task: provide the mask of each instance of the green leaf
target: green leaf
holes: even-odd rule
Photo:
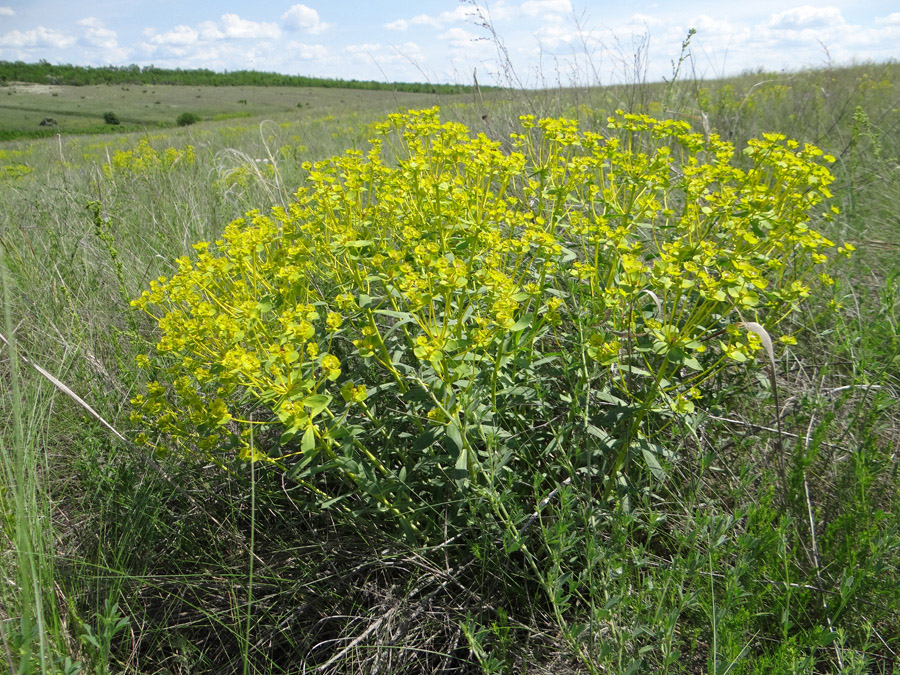
[[[298,431],[300,431],[298,427],[294,426],[289,429],[282,434],[279,439],[279,444],[283,445],[291,441]]]
[[[464,448],[460,450],[455,463],[454,472],[454,479],[460,488],[464,485],[469,476],[468,457],[468,452]]]
[[[445,429],[447,437],[452,441],[458,451],[462,451],[464,449],[464,445],[460,429],[456,421],[453,421],[446,425]]]
[[[640,444],[642,453],[645,461],[651,473],[656,479],[661,481],[665,480],[667,474],[660,464],[657,458],[657,446],[641,440]]]
[[[228,412],[226,403],[221,399],[217,397],[209,406],[209,415],[218,427],[225,424],[233,418]]]
[[[531,315],[524,315],[514,324],[510,330],[513,333],[522,331],[531,326],[532,319]]]
[[[604,430],[599,428],[592,424],[589,424],[585,427],[588,434],[597,438],[609,444],[613,440],[609,433]]]
[[[411,543],[415,543],[418,539],[416,533],[407,518],[403,517],[399,521],[405,537],[407,541]]]
[[[315,417],[325,410],[332,401],[332,396],[324,394],[315,394],[306,397],[302,400],[302,404],[306,407],[310,408],[310,416]]]
[[[686,357],[685,352],[681,349],[677,347],[672,347],[666,352],[666,357],[669,362],[677,365],[683,363]]]
[[[619,364],[619,370],[625,372],[629,372],[636,375],[647,377],[653,377],[652,373],[642,368],[636,366],[632,366],[627,364]]]
[[[577,259],[578,255],[576,252],[564,246],[561,246],[561,251],[563,255],[562,260],[563,264],[571,261]]]
[[[350,402],[353,397],[353,393],[354,386],[353,382],[348,380],[341,386],[340,393],[345,402]]]
[[[416,439],[413,445],[413,451],[420,451],[434,444],[438,437],[438,432],[432,429],[427,429]]]
[[[696,358],[692,357],[687,357],[683,359],[683,365],[693,370],[698,371],[702,370],[702,366]]]
[[[447,436],[455,446],[457,451],[457,456],[454,468],[453,476],[459,488],[463,487],[470,474],[469,467],[469,454],[464,445],[463,438],[458,424],[455,420],[446,425],[445,432]]]
[[[306,429],[302,438],[301,445],[301,452],[306,453],[312,451],[315,447],[315,441],[316,443],[314,427],[311,423]]]
[[[339,424],[330,428],[325,435],[326,438],[337,440],[353,436],[354,434],[353,430],[341,424]]]
[[[388,316],[405,321],[413,321],[414,319],[413,315],[407,312],[402,312],[391,310],[383,309],[373,310],[373,314]]]
[[[622,407],[630,407],[630,404],[626,401],[613,395],[607,390],[602,390],[596,393],[596,397],[600,400],[609,403]]]
[[[323,510],[327,509],[345,499],[348,495],[341,495],[328,500],[327,500],[319,505]]]

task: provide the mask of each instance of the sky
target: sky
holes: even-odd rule
[[[302,4],[264,0],[0,0],[0,60],[46,61],[82,65],[129,65],[226,70],[249,69],[323,77],[442,83],[471,83],[476,69],[479,83],[535,87],[670,78],[689,29],[696,29],[682,73],[709,78],[755,70],[780,71],[900,58],[900,4],[895,0],[844,0],[798,3],[787,0],[664,0],[644,3],[601,0],[306,0]]]

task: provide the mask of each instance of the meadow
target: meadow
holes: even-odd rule
[[[360,89],[336,89],[320,87],[194,86],[159,84],[135,84],[74,86],[25,82],[0,84],[0,140],[57,135],[118,133],[176,126],[180,114],[191,113],[206,121],[262,117],[293,113],[295,118],[319,118],[330,114],[387,111],[402,107],[419,107],[437,100],[435,95],[388,91],[368,91]],[[105,113],[114,113],[119,125],[109,125],[104,120]],[[40,122],[51,117],[56,123],[55,127],[41,127]],[[453,94],[444,94],[443,100],[452,99]]]
[[[321,89],[131,86],[0,90],[0,114],[55,116],[66,135],[0,142],[0,270],[2,281],[0,387],[0,657],[16,673],[900,673],[900,409],[900,272],[897,203],[900,198],[900,66],[870,64],[815,71],[535,92],[439,95]],[[109,108],[131,131],[77,136]],[[159,128],[187,110],[204,119],[185,128]]]

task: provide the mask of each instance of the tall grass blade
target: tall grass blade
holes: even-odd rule
[[[19,637],[23,642],[18,669],[20,673],[31,672],[32,655],[36,641],[37,661],[41,673],[49,671],[49,653],[43,589],[52,588],[52,565],[46,556],[44,526],[46,520],[39,495],[40,489],[37,480],[37,459],[34,452],[34,434],[27,434],[21,374],[18,365],[19,354],[13,333],[12,296],[5,251],[0,250],[0,285],[2,289],[4,327],[11,337],[9,342],[4,339],[9,355],[9,391],[13,433],[11,448],[0,435],[0,451],[6,475],[7,486],[13,497],[16,561],[16,582],[18,587]]]

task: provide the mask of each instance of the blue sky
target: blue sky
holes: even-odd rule
[[[0,59],[95,65],[145,65],[222,70],[251,69],[329,77],[400,81],[469,82],[476,67],[480,83],[505,83],[504,61],[510,62],[519,81],[527,86],[620,81],[634,78],[636,52],[650,80],[668,76],[689,28],[696,28],[689,67],[705,78],[760,68],[777,71],[869,60],[900,59],[900,7],[896,0],[805,2],[759,0],[741,2],[664,0],[648,3],[601,0],[453,0],[381,1],[307,0],[303,3],[266,1],[130,0],[0,0]],[[500,51],[487,22],[504,47]]]

